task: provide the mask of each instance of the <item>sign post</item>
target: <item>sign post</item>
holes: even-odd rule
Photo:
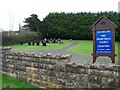
[[[93,59],[93,63],[95,63],[97,58],[97,57],[102,56],[108,56],[110,59],[111,57],[112,63],[115,63],[115,27],[117,27],[117,25],[115,24],[110,20],[103,16],[104,17],[102,17],[95,22],[92,26],[93,34],[93,55],[92,53]]]

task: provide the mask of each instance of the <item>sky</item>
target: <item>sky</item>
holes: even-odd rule
[[[26,20],[23,18],[26,18],[30,16],[32,14],[37,14],[39,19],[42,21],[45,16],[46,16],[51,12],[91,12],[110,11],[114,11],[118,12],[118,3],[120,0],[0,0],[0,28],[3,28],[5,30],[10,30],[10,29],[14,30],[18,30],[19,26],[19,22],[22,25],[24,25],[23,21]]]

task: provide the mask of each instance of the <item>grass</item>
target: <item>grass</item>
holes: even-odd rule
[[[21,45],[13,45],[9,46],[12,48],[12,51],[28,51],[43,50],[51,50],[60,49],[71,44],[72,42],[69,42],[69,40],[64,40],[64,42],[63,40],[64,44],[55,44],[51,43],[46,45],[48,46],[41,46],[43,45],[38,46],[34,45],[36,46],[31,46],[33,45],[29,46],[27,44]],[[73,47],[67,50],[68,52],[72,52],[82,54],[90,54],[90,56],[93,52],[93,41],[91,40],[73,40],[73,42],[79,42],[80,42],[80,43]],[[118,57],[118,42],[116,42],[115,45],[115,55],[116,53]]]
[[[2,89],[2,74],[0,72],[0,90]]]
[[[81,54],[91,54],[92,52],[92,41],[86,40],[79,40],[80,43],[73,47],[67,50],[70,52],[73,52]]]
[[[26,44],[22,45],[18,44],[17,45],[13,45],[9,46],[12,48],[12,51],[30,51],[35,50],[33,51],[38,50],[51,50],[60,49],[72,43],[68,41],[70,40],[63,40],[63,44],[59,44],[47,43],[47,46],[42,46],[42,44],[39,45],[41,46],[35,46],[37,45],[31,46],[33,45],[29,46]]]
[[[9,75],[3,74],[2,75],[2,86],[4,87],[9,86],[11,88],[38,88],[34,86],[33,86],[25,81],[16,79],[16,78],[8,76]]]
[[[67,50],[70,52],[72,52],[82,54],[92,54],[93,52],[93,41],[89,40],[79,40],[80,43],[73,47]],[[118,42],[116,42],[115,45],[115,52],[118,56]]]

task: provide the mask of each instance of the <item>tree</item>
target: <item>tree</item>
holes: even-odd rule
[[[24,27],[28,26],[31,30],[32,31],[34,31],[39,32],[40,30],[40,25],[41,21],[39,20],[37,15],[36,14],[32,14],[32,15],[29,16],[31,17],[25,18],[24,24],[25,23],[27,24],[22,27]]]
[[[115,38],[116,36],[116,40],[119,40],[120,26],[119,20],[120,14],[119,14],[116,12],[111,11],[109,12],[102,12],[94,13],[88,12],[90,13],[85,12],[75,13],[63,13],[65,12],[57,13],[58,12],[54,13],[50,13],[44,18],[44,22],[47,26],[47,29],[48,37],[54,38],[58,38],[59,36],[59,38],[68,39],[72,38],[73,39],[83,39],[87,40],[85,39],[91,40],[92,38],[92,32],[90,27],[91,27],[92,24],[102,16],[105,16],[111,20],[116,24],[118,25],[118,29],[117,27],[115,34],[116,32]]]
[[[119,19],[120,15],[120,14],[116,12],[111,11],[109,12],[102,12],[94,13],[88,12],[90,13],[85,12],[73,13],[67,13],[63,12],[59,13],[58,12],[54,13],[50,13],[42,20],[44,21],[41,21],[39,20],[37,15],[35,14],[33,14],[29,17],[25,19],[25,23],[28,23],[25,25],[23,25],[29,27],[32,31],[36,31],[39,32],[39,35],[42,35],[43,38],[56,38],[71,39],[69,38],[76,39],[83,39],[87,40],[85,39],[91,40],[92,38],[92,33],[91,28],[90,28],[92,24],[102,16],[105,16],[111,20],[116,24],[118,25],[118,28],[117,28],[115,33],[117,34],[115,36],[116,40],[119,40],[120,34],[119,36],[120,32],[120,22],[119,24],[120,17]]]

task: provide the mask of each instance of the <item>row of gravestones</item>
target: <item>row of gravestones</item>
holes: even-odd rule
[[[31,45],[35,45],[35,43],[38,47],[39,46],[41,42],[42,44],[42,46],[46,46],[46,42],[44,41],[40,41],[42,42],[38,41],[37,42],[33,41],[33,42],[29,41],[28,43],[29,47]]]
[[[51,38],[50,40],[45,38],[44,37],[44,41],[48,43],[58,43],[62,44],[63,42],[63,40],[59,38],[58,39],[54,38],[54,39]]]
[[[54,39],[50,39],[50,40],[45,38],[44,40],[38,41],[28,41],[28,45],[35,45],[35,43],[38,47],[41,43],[43,46],[46,46],[46,43],[58,43],[63,44],[63,39],[62,41],[59,37],[59,39],[55,39],[54,37]],[[23,45],[23,42],[19,43],[22,45]]]

